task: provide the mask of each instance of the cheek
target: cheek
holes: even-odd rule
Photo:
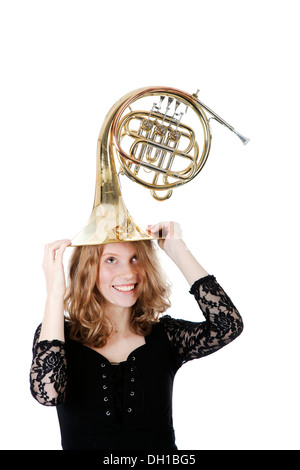
[[[113,276],[112,275],[111,270],[105,268],[105,266],[104,266],[102,267],[101,267],[98,273],[97,284],[98,288],[100,292],[107,286],[110,285]]]
[[[107,300],[111,298],[111,291],[109,279],[106,279],[106,277],[104,274],[102,277],[101,275],[101,280],[100,282],[100,277],[97,285],[98,289],[103,298]]]

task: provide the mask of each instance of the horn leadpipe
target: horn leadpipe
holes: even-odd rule
[[[243,143],[245,146],[249,141],[250,139],[245,137],[239,133],[229,124],[223,119],[214,112],[207,106],[197,98],[196,99],[197,103],[213,116],[219,123],[223,125],[236,134]]]

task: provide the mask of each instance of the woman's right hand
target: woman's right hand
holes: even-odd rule
[[[66,285],[63,262],[63,255],[66,247],[70,245],[71,241],[67,239],[62,240],[58,240],[49,244],[45,245],[43,264],[42,265],[45,276],[46,282],[46,288],[48,296],[57,296],[61,298],[65,297],[66,289]]]

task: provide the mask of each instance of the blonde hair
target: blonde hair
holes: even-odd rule
[[[104,245],[97,245],[93,246],[82,246],[74,248],[69,267],[69,284],[65,299],[65,309],[67,313],[67,320],[70,326],[70,338],[92,347],[103,347],[111,333],[112,327],[105,314],[102,307],[104,299],[97,286],[100,259],[103,251]],[[132,308],[131,327],[137,333],[144,336],[150,333],[152,324],[158,321],[159,315],[165,312],[170,306],[169,296],[170,292],[170,287],[161,268],[157,254],[157,249],[153,242],[149,240],[130,242],[134,247],[137,256],[144,270],[144,280],[140,296]]]

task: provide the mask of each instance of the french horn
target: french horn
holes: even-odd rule
[[[211,148],[211,138],[210,119],[214,119],[236,134],[245,145],[249,141],[198,99],[198,92],[191,94],[171,87],[144,87],[126,94],[114,104],[108,113],[100,130],[97,145],[96,168],[96,183],[93,209],[87,224],[72,241],[71,246],[90,245],[152,239],[152,236],[136,224],[126,208],[119,185],[119,175],[125,175],[132,180],[150,190],[152,196],[159,202],[170,198],[174,189],[189,182],[199,174],[206,162]],[[120,171],[116,171],[116,159],[119,163]]]

